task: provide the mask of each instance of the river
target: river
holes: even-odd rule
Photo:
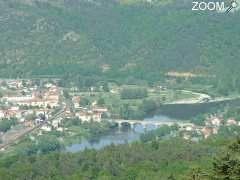
[[[151,117],[145,118],[145,120],[156,121],[170,122],[177,121],[181,121],[189,119],[198,115],[198,114],[207,112],[212,108],[218,108],[222,105],[226,103],[230,103],[233,104],[235,103],[240,104],[239,99],[236,100],[217,103],[216,102],[212,103],[190,104],[185,105],[177,104],[163,106],[158,110],[154,113],[156,114]],[[117,130],[105,136],[99,137],[98,141],[92,142],[86,141],[88,140],[84,140],[79,144],[74,144],[65,148],[66,152],[75,152],[82,151],[87,148],[90,149],[100,149],[108,145],[113,144],[121,144],[128,143],[139,140],[141,132],[142,133],[144,133],[144,129],[140,125],[136,125],[133,129],[126,131]],[[148,126],[146,130],[150,130],[155,128],[157,127],[152,126]]]
[[[70,146],[66,147],[66,151],[69,152],[75,152],[82,151],[85,149],[100,149],[108,145],[113,144],[121,144],[134,142],[139,140],[141,132],[142,133],[144,133],[144,129],[141,125],[137,125],[132,129],[118,130],[114,131],[107,135],[102,137],[96,141],[91,142],[86,140],[84,140],[79,144],[74,144]],[[176,121],[179,119],[174,119],[164,115],[156,115],[154,116],[150,117],[143,119],[145,120],[156,121],[171,122]],[[154,126],[147,126],[147,131],[157,128]]]

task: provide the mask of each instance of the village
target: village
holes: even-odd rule
[[[49,132],[55,130],[60,132],[64,132],[64,127],[60,126],[62,120],[67,118],[78,117],[83,122],[88,122],[92,121],[97,122],[101,122],[101,117],[103,113],[108,113],[107,109],[103,107],[94,107],[90,109],[85,107],[80,107],[80,96],[73,96],[70,102],[64,98],[63,94],[63,90],[57,84],[58,80],[54,80],[50,82],[47,80],[43,81],[27,80],[0,80],[0,123],[2,123],[2,127],[0,127],[0,145],[8,144],[18,138],[18,133],[20,137],[24,134],[36,129],[43,131]],[[20,126],[21,124],[21,128],[14,132],[14,134],[9,133],[11,128],[12,130],[16,126]]]
[[[0,80],[0,147],[3,151],[6,145],[7,146],[15,142],[21,137],[34,131],[37,131],[37,135],[53,131],[61,133],[69,131],[68,127],[64,126],[65,122],[62,122],[76,118],[83,123],[84,122],[90,123],[95,122],[100,123],[106,119],[112,119],[114,123],[114,117],[106,105],[98,105],[95,101],[89,105],[85,106],[81,105],[81,96],[79,95],[66,96],[64,88],[58,86],[58,80]],[[205,120],[203,126],[196,125],[192,123],[187,123],[179,129],[179,135],[184,139],[194,141],[200,137],[203,138],[207,138],[211,135],[218,134],[220,128],[224,126],[240,126],[240,122],[232,118],[227,119],[227,121],[215,114],[210,114]],[[126,120],[122,121],[120,120],[120,126],[122,126],[121,122],[126,125],[129,125],[130,121]],[[134,126],[143,124],[136,120],[137,123],[133,122]],[[116,94],[115,90],[111,89],[109,93]],[[172,123],[170,124],[166,123],[165,125],[172,125]],[[119,119],[115,119],[117,124],[118,120]],[[94,91],[92,89],[90,93]]]

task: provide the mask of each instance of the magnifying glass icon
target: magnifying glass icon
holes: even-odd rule
[[[231,1],[230,5],[226,11],[227,12],[229,12],[233,9],[238,7],[238,5],[237,1],[233,0],[234,1]]]

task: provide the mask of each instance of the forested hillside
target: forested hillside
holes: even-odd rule
[[[201,142],[200,144],[195,144],[178,139],[173,139],[159,142],[154,141],[144,144],[139,142],[129,145],[128,144],[116,146],[112,145],[98,151],[92,150],[86,150],[80,153],[70,154],[56,152],[47,154],[14,156],[6,158],[0,160],[0,179],[5,180],[20,179],[18,180],[29,179],[62,180],[67,179],[76,180],[80,179],[119,180],[133,180],[137,179],[162,180],[202,180],[239,179],[239,153],[240,139],[231,141],[228,146],[223,146],[228,141],[220,138],[213,139]]]
[[[25,77],[49,75],[59,76],[71,74],[75,75],[94,76],[113,78],[127,77],[156,81],[162,78],[167,71],[185,71],[203,74],[207,73],[218,77],[215,83],[225,81],[229,87],[240,87],[238,78],[240,65],[238,50],[240,46],[239,26],[239,13],[195,12],[191,11],[191,2],[187,0],[175,1],[155,1],[151,4],[134,1],[85,1],[81,0],[55,1],[40,0],[42,1],[24,0],[19,1],[13,0],[8,1],[0,0],[0,76],[5,77]]]

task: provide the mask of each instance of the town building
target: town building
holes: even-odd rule
[[[236,120],[232,118],[231,118],[227,120],[227,126],[236,125],[238,124]]]
[[[203,135],[203,136],[205,139],[209,137],[211,134],[211,129],[206,127],[204,127],[201,131]]]

